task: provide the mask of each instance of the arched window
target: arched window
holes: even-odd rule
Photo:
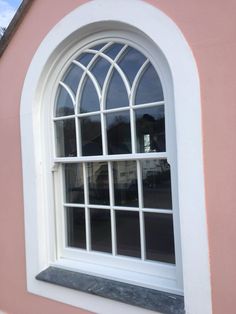
[[[108,277],[108,266],[115,279],[132,282],[131,277],[136,276],[135,283],[154,288],[181,293],[181,284],[175,284],[175,250],[180,250],[180,243],[174,241],[173,211],[178,212],[178,205],[172,202],[171,173],[171,167],[167,160],[170,153],[166,148],[165,99],[162,84],[156,68],[159,60],[153,63],[140,44],[131,43],[126,39],[130,35],[108,38],[104,32],[95,37],[102,38],[78,48],[68,60],[59,75],[55,96],[55,107],[53,118],[55,141],[55,156],[54,163],[58,163],[61,179],[61,186],[57,184],[56,198],[61,199],[57,203],[57,210],[62,228],[58,230],[58,237],[61,241],[58,251],[58,258],[78,258],[86,263],[86,270],[90,262],[107,267],[105,272],[98,271],[94,274]],[[132,271],[129,275],[122,274],[122,269]],[[147,279],[150,275],[154,278],[151,284]],[[119,270],[119,275],[112,269],[116,266]],[[168,278],[163,285],[163,277]],[[172,282],[168,286],[167,281]]]
[[[35,279],[52,282],[65,287],[79,287],[74,278],[80,273],[103,278],[146,289],[138,294],[145,300],[146,292],[156,290],[184,295],[187,313],[211,313],[210,289],[205,213],[201,148],[201,131],[199,85],[196,67],[191,51],[180,31],[172,21],[158,10],[143,1],[109,1],[97,0],[89,2],[72,12],[50,31],[36,53],[27,74],[23,89],[21,105],[21,130],[25,209],[27,275],[28,291],[95,312],[110,313],[144,313],[144,311],[121,304],[116,308],[111,301],[68,289],[49,285]],[[89,293],[90,287],[78,289]],[[148,309],[159,310],[154,305]]]

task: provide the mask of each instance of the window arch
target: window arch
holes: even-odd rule
[[[68,57],[73,55],[75,44],[80,39],[81,48],[93,29],[104,31],[111,29],[129,30],[133,33],[132,38],[135,43],[136,33],[150,44],[143,45],[144,51],[152,51],[146,47],[153,44],[160,48],[148,56],[154,65],[155,58],[161,62],[154,66],[161,78],[163,89],[167,90],[167,86],[175,87],[170,94],[165,94],[165,101],[174,101],[173,116],[168,110],[164,113],[168,117],[169,124],[176,127],[177,150],[176,169],[174,176],[178,182],[178,190],[175,194],[176,200],[180,206],[180,222],[177,226],[181,232],[183,247],[183,267],[184,291],[187,312],[199,312],[210,313],[211,309],[206,228],[205,224],[201,145],[199,86],[197,71],[192,54],[181,33],[174,23],[162,13],[142,1],[128,2],[122,0],[118,2],[98,0],[82,6],[70,14],[48,34],[33,59],[27,75],[23,90],[21,106],[22,151],[23,157],[26,236],[28,289],[35,293],[91,310],[96,310],[95,299],[91,302],[85,297],[79,300],[73,293],[63,289],[63,296],[55,286],[51,291],[41,283],[36,282],[34,278],[39,271],[54,263],[58,248],[52,245],[56,240],[58,234],[52,226],[55,214],[47,208],[53,208],[54,202],[50,196],[53,183],[53,176],[45,178],[45,173],[49,173],[50,167],[54,174],[55,183],[60,182],[58,167],[63,161],[58,157],[54,160],[56,154],[50,154],[45,147],[49,147],[53,144],[44,123],[50,126],[50,104],[54,103],[58,81],[58,74],[62,64]],[[170,128],[166,127],[166,146],[170,153],[169,162],[174,163],[175,140],[168,141]],[[106,301],[104,312],[116,311],[112,304]],[[56,208],[61,207],[62,201],[58,197],[56,201]],[[73,156],[67,156],[68,162],[74,162]],[[57,228],[63,228],[62,221],[58,221]],[[89,11],[93,10],[96,14],[90,16]],[[146,23],[146,16],[150,17],[149,24]],[[68,267],[73,268],[75,264],[71,263]],[[128,14],[132,10],[132,20]],[[193,177],[197,178],[193,185]],[[173,50],[173,43],[177,45]],[[182,281],[178,273],[177,278]],[[194,225],[196,221],[200,223]]]

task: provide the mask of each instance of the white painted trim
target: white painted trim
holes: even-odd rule
[[[42,152],[39,145],[44,137],[36,127],[39,123],[41,100],[49,71],[67,50],[80,40],[91,34],[93,30],[93,23],[97,23],[96,30],[106,30],[107,25],[123,29],[133,28],[147,36],[160,48],[170,68],[174,87],[175,120],[177,144],[178,178],[180,217],[180,228],[182,243],[183,277],[186,312],[190,314],[212,314],[208,244],[204,188],[202,148],[201,113],[199,79],[196,64],[191,50],[179,29],[174,22],[159,10],[141,0],[95,0],[82,5],[62,19],[47,35],[36,52],[28,71],[24,84],[21,102],[21,130],[24,188],[25,224],[27,275],[27,287],[30,292],[95,312],[104,313],[148,313],[148,311],[119,303],[119,307],[115,306],[116,302],[36,281],[35,276],[38,272],[47,266],[49,261],[53,259],[53,247],[49,250],[50,243],[49,239],[53,238],[54,230],[48,231],[45,221],[50,221],[53,217],[43,210],[44,206],[47,201],[47,191],[45,191],[43,179],[44,166],[41,162]]]

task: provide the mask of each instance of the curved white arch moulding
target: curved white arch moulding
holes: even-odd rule
[[[92,24],[97,23],[116,23],[128,25],[140,31],[151,39],[163,53],[170,68],[174,89],[175,119],[177,146],[179,203],[180,213],[180,229],[182,245],[183,277],[186,312],[190,314],[212,314],[208,244],[205,203],[202,146],[201,112],[199,78],[195,61],[192,52],[180,30],[172,20],[158,9],[140,0],[95,0],[82,5],[63,18],[47,35],[42,42],[33,58],[25,79],[21,101],[21,128],[24,192],[26,248],[27,272],[27,287],[30,292],[95,312],[99,307],[102,313],[148,313],[148,311],[120,303],[119,307],[114,307],[114,302],[112,301],[64,288],[50,285],[45,289],[44,283],[36,281],[35,276],[41,268],[46,267],[50,261],[47,251],[48,241],[47,234],[44,230],[42,224],[45,220],[45,214],[40,211],[42,191],[42,167],[39,156],[42,152],[36,143],[41,138],[38,131],[35,127],[38,123],[40,112],[40,103],[47,74],[55,60],[59,59],[68,47],[73,46],[78,38],[83,38],[91,34]]]

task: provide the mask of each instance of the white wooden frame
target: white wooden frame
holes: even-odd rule
[[[139,0],[96,0],[85,4],[72,12],[56,25],[42,42],[33,59],[27,74],[23,88],[21,104],[21,129],[24,187],[27,275],[27,287],[30,292],[69,304],[97,312],[99,307],[101,313],[140,313],[147,311],[119,303],[119,309],[113,306],[114,302],[67,289],[49,285],[35,280],[35,275],[50,264],[56,255],[55,240],[55,231],[53,227],[53,214],[46,209],[53,208],[54,202],[47,193],[48,186],[53,186],[52,182],[47,182],[45,174],[52,159],[52,155],[42,164],[45,153],[42,148],[52,144],[48,135],[42,127],[41,121],[42,115],[45,123],[50,123],[42,107],[44,97],[48,97],[48,92],[45,87],[51,69],[56,67],[56,62],[73,47],[78,38],[82,40],[92,33],[94,29],[104,31],[111,29],[130,31],[152,40],[160,48],[158,57],[163,67],[159,72],[163,71],[168,72],[169,83],[174,86],[173,95],[175,116],[171,115],[169,119],[176,127],[178,187],[178,196],[180,211],[180,229],[182,244],[183,273],[185,304],[187,313],[212,313],[207,232],[205,206],[202,149],[200,91],[196,65],[191,51],[178,27],[165,15],[157,9]],[[56,81],[56,77],[50,77],[50,81]],[[52,171],[57,167],[52,164]]]

